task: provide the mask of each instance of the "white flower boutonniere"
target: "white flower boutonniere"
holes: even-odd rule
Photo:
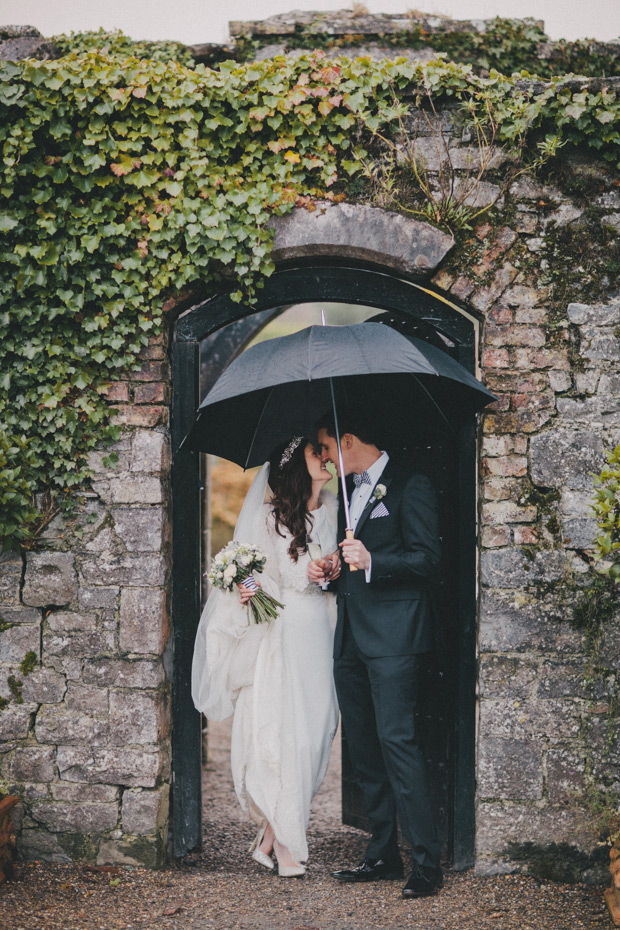
[[[374,490],[372,495],[375,500],[379,501],[384,498],[387,492],[387,488],[382,484],[377,484]]]

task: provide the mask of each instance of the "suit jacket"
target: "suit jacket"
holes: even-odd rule
[[[333,656],[338,659],[342,650],[345,609],[352,634],[360,651],[370,658],[414,654],[430,651],[434,647],[433,616],[428,583],[437,568],[440,558],[436,495],[426,475],[413,473],[396,465],[390,459],[377,483],[386,487],[386,495],[378,502],[372,495],[358,522],[354,536],[362,541],[372,556],[371,581],[366,583],[365,571],[351,572],[345,562],[337,585],[338,613]],[[339,540],[345,537],[345,525],[343,507],[339,508]],[[373,517],[372,512],[378,508],[388,514]]]

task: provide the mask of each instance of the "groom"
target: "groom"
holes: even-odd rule
[[[412,871],[402,893],[407,899],[435,894],[443,885],[438,837],[432,814],[426,772],[415,719],[421,670],[433,646],[432,615],[427,584],[440,562],[436,498],[428,478],[395,466],[376,444],[375,437],[365,421],[363,412],[352,408],[339,414],[340,445],[350,499],[350,516],[355,538],[346,540],[343,508],[339,514],[339,543],[347,567],[337,584],[338,612],[334,650],[334,674],[345,736],[357,780],[362,788],[372,833],[363,862],[358,866],[333,873],[339,882],[362,882],[403,877],[403,867],[397,843],[397,817],[412,851]],[[340,470],[334,418],[327,416],[318,424],[318,440],[324,462],[330,461]],[[310,580],[323,580],[318,563],[310,563]]]

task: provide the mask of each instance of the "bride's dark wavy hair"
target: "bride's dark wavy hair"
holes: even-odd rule
[[[275,530],[281,536],[285,536],[280,527],[287,529],[293,537],[288,551],[292,561],[297,562],[299,555],[307,552],[308,540],[307,506],[312,490],[312,483],[305,460],[305,448],[310,440],[304,437],[294,451],[288,461],[281,466],[280,462],[289,443],[284,443],[275,448],[270,457],[269,484],[273,492],[272,507],[275,519]]]

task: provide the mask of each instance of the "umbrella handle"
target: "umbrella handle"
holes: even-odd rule
[[[348,539],[354,539],[354,531],[351,529],[345,529],[345,537]],[[349,565],[349,570],[352,572],[359,570],[358,566],[354,564]]]

